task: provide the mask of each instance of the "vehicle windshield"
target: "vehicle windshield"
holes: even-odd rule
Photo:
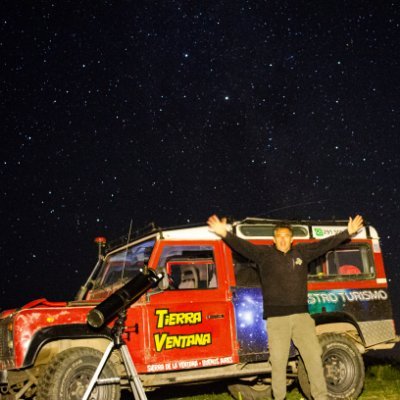
[[[132,246],[106,257],[93,288],[94,289],[104,288],[118,284],[119,285],[134,277],[147,264],[155,244],[155,240],[150,240]]]

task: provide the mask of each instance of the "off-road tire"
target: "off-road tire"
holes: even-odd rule
[[[319,336],[319,340],[322,348],[322,357],[324,368],[324,372],[330,399],[357,399],[361,392],[364,384],[365,372],[363,359],[361,355],[353,341],[344,335],[328,333]],[[301,389],[307,399],[311,399],[310,385],[304,364],[299,356],[298,374],[298,378]]]
[[[94,349],[85,347],[76,347],[64,351],[58,354],[53,358],[39,378],[37,396],[37,400],[81,400],[90,381],[102,357],[102,353]],[[119,384],[107,384],[94,387],[90,399],[103,400],[120,400],[120,388]],[[118,377],[110,358],[102,371],[100,378],[107,378]]]
[[[270,385],[265,384],[261,382],[255,383],[237,383],[228,385],[228,389],[233,398],[237,400],[263,400],[272,399],[272,389]]]

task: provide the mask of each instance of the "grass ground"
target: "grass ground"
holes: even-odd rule
[[[358,400],[400,400],[400,362],[387,360],[373,359],[366,361],[367,368],[364,389]],[[211,383],[213,384],[191,386],[179,388],[175,387],[161,390],[147,394],[149,400],[232,400],[223,383]],[[296,386],[293,386],[288,393],[287,400],[299,400],[304,399]]]

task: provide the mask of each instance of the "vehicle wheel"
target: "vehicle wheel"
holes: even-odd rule
[[[322,357],[329,396],[332,399],[356,399],[360,394],[364,384],[365,372],[363,358],[352,340],[343,335],[335,334],[322,334],[319,338],[322,349]],[[311,395],[310,386],[307,373],[303,362],[299,356],[298,375],[299,383],[304,395],[307,399],[311,399]]]
[[[102,353],[92,348],[80,347],[65,350],[56,355],[51,361],[43,373],[39,378],[37,400],[81,400],[90,381],[102,357]],[[104,384],[106,385],[95,386],[89,400],[120,400],[120,389],[119,384]],[[109,378],[118,376],[112,363],[108,360],[99,378]]]
[[[272,399],[272,389],[270,385],[266,384],[261,381],[257,381],[257,383],[240,383],[228,385],[228,389],[233,398],[237,400],[261,400]]]

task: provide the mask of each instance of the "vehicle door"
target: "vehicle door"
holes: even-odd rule
[[[225,268],[221,254],[222,245],[220,241],[209,242],[161,242],[156,250],[157,270],[164,273],[163,284],[163,290],[156,289],[148,294],[148,302],[146,308],[147,327],[148,331],[146,335],[147,345],[146,363],[148,372],[155,372],[215,366],[230,364],[237,361],[235,353],[236,343],[233,307],[229,293]]]

